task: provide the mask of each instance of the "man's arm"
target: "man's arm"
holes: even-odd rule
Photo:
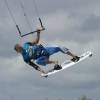
[[[40,39],[40,34],[41,30],[39,29],[37,29],[37,35],[36,40],[34,40],[30,43],[34,44],[38,44]]]
[[[45,73],[40,67],[31,61],[28,62],[28,63],[30,66],[43,73]]]

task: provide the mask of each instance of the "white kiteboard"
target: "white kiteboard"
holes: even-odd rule
[[[80,57],[79,61],[75,62],[74,62],[70,60],[68,62],[68,60],[61,64],[62,69],[58,70],[53,70],[53,69],[44,74],[43,72],[41,75],[42,77],[46,77],[50,75],[54,74],[61,71],[74,65],[86,59],[87,58],[92,56],[92,52],[88,51],[84,53],[80,56],[78,57]]]

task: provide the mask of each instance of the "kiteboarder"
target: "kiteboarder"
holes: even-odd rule
[[[43,65],[44,66],[48,64],[55,64],[55,69],[59,69],[57,70],[61,69],[61,66],[58,65],[58,61],[56,61],[50,60],[50,56],[58,52],[62,52],[63,53],[71,56],[73,58],[71,59],[74,63],[75,62],[79,60],[79,57],[71,53],[68,48],[64,47],[58,47],[60,46],[52,47],[44,47],[43,45],[39,44],[41,29],[37,29],[37,35],[36,40],[32,40],[34,41],[24,43],[22,47],[20,44],[16,44],[14,47],[14,48],[16,52],[21,54],[22,55],[25,62],[37,70],[43,73],[45,73],[44,70],[42,70],[39,66],[39,65]]]

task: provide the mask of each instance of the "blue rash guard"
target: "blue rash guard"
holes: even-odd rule
[[[44,57],[45,56],[47,58],[49,58],[49,54],[45,48],[41,45],[37,45],[37,44],[32,45],[32,44],[28,42],[24,44],[23,47],[22,55],[25,62],[28,62],[33,59],[34,60],[39,60],[40,59],[41,61]],[[40,64],[43,65],[45,64]],[[43,58],[41,58],[42,56]]]
[[[50,55],[54,55],[52,54],[59,52],[60,50],[63,54],[65,52],[59,47],[48,47],[44,48],[42,45],[32,44],[29,42],[28,42],[24,44],[23,47],[22,55],[25,62],[27,63],[33,59],[34,61],[35,59],[37,64],[45,66],[47,63],[50,56]],[[67,47],[66,50],[67,51],[68,51]]]

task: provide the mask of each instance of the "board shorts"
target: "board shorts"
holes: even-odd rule
[[[68,54],[66,53],[70,50],[68,48],[62,47],[46,47],[45,49],[47,50],[48,54],[48,56],[42,56],[36,59],[36,63],[40,65],[46,66],[48,62],[50,56],[58,52],[63,52],[61,53]]]

